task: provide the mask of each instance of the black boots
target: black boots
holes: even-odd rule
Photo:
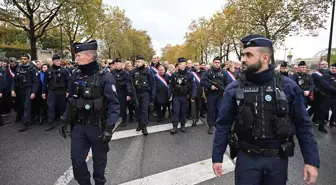
[[[48,122],[48,126],[45,130],[45,131],[49,131],[55,128],[55,124],[54,126],[53,122]]]
[[[142,132],[144,136],[147,136],[148,135],[147,126],[145,124],[142,129]]]
[[[181,124],[181,130],[180,128],[181,132],[186,132],[185,124]]]
[[[209,126],[208,130],[208,134],[213,134],[213,126]]]
[[[324,124],[320,124],[318,130],[323,133],[328,133],[328,132],[324,126]]]
[[[127,125],[127,121],[126,120],[122,120],[121,124],[119,125],[122,127],[126,127]]]
[[[171,135],[172,134],[176,134],[177,132],[177,126],[174,126],[173,129],[170,130]]]
[[[141,131],[141,124],[139,122],[136,130],[137,131]]]
[[[22,132],[27,130],[28,128],[28,123],[24,121],[18,129],[19,132]]]
[[[192,125],[192,127],[195,127],[198,121],[199,120],[193,120]]]

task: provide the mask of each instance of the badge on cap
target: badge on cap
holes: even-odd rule
[[[272,101],[272,96],[270,95],[266,95],[265,98],[266,101],[268,102]]]
[[[86,110],[89,110],[90,109],[90,105],[86,104],[85,107]]]

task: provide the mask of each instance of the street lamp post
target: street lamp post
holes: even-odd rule
[[[332,6],[332,12],[331,23],[330,30],[329,43],[328,52],[328,56],[327,60],[329,65],[330,65],[331,55],[332,44],[333,30],[334,17],[335,11],[335,0],[332,0],[333,5]]]
[[[290,48],[286,48],[285,46],[284,55],[284,61],[286,61],[286,51]]]
[[[60,32],[61,46],[61,59],[63,59],[63,42],[62,29],[62,23],[60,26]]]

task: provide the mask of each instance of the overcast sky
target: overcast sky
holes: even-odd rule
[[[114,6],[118,6],[126,11],[126,16],[132,20],[133,26],[137,29],[146,30],[152,39],[153,46],[157,53],[160,54],[160,49],[167,44],[182,44],[184,41],[184,37],[190,22],[194,19],[203,16],[210,18],[214,12],[221,9],[225,1],[226,0],[210,0],[206,1],[202,0],[143,0],[102,0],[106,3]],[[309,58],[319,51],[328,47],[328,43],[330,26],[330,18],[327,23],[327,30],[319,30],[319,37],[295,37],[287,38],[285,44],[287,48],[293,48],[292,53],[294,58]],[[280,59],[284,59],[284,47],[276,51],[276,58]],[[335,23],[334,28],[333,46],[336,47],[336,32]],[[231,59],[235,59],[236,55],[230,55]]]

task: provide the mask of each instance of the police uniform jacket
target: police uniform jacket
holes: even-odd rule
[[[321,78],[321,89],[325,95],[333,97],[336,97],[336,74],[332,74],[329,70],[329,72],[323,74],[323,76]]]
[[[303,91],[311,91],[309,92],[313,91],[315,86],[314,87],[314,82],[312,76],[308,74],[296,73],[296,74],[292,76],[292,78],[299,86]],[[306,83],[308,84],[305,84]]]
[[[283,77],[283,90],[289,103],[289,114],[292,122],[296,128],[296,133],[304,160],[304,163],[319,167],[320,163],[319,159],[317,142],[315,140],[311,121],[302,100],[302,91],[294,81],[286,77]],[[228,137],[235,117],[237,113],[236,90],[239,84],[239,81],[233,81],[226,89],[217,120],[216,125],[216,130],[213,143],[212,159],[213,163],[219,163],[223,162],[223,156],[228,143]],[[271,67],[265,71],[259,73],[255,73],[246,78],[253,83],[260,86],[274,80],[274,67]],[[275,141],[267,141],[259,144],[264,148],[280,148],[280,141],[273,140]]]
[[[130,76],[132,81],[132,84],[135,88],[137,92],[138,93],[149,92],[150,96],[150,97],[155,98],[156,88],[156,81],[154,77],[154,75],[151,69],[149,69],[144,66],[140,67],[138,67],[134,69],[130,72]],[[136,86],[137,86],[135,83],[137,79],[136,78],[137,75],[141,75],[142,74],[146,74],[147,78],[148,85],[145,86],[148,86],[144,89],[137,89]]]
[[[190,93],[192,96],[196,95],[197,89],[196,83],[193,81],[193,77],[191,73],[186,69],[182,71],[180,70],[179,70],[171,75],[170,80],[168,94],[169,97],[176,96],[188,96]],[[184,79],[186,84],[181,85],[183,86],[184,89],[187,86],[189,86],[188,92],[181,92],[181,87],[177,87],[179,82],[176,81],[181,75],[186,77],[186,79]],[[183,81],[182,83],[184,83]],[[191,93],[190,91],[191,89]],[[178,93],[175,93],[176,92]]]
[[[65,90],[65,91],[69,92],[69,88],[71,84],[71,75],[68,69],[64,67],[58,67],[53,65],[52,67],[51,67],[45,72],[44,77],[44,81],[42,91],[42,93],[47,93],[48,90]],[[64,82],[60,82],[60,83],[64,83],[64,89],[63,88],[61,89],[59,88],[51,89],[51,84],[53,79],[50,79],[49,74],[52,75],[53,72],[57,71],[58,70],[59,70],[59,74],[63,76],[62,79],[60,76],[59,78],[64,80]],[[53,78],[52,76],[51,78]]]
[[[35,65],[30,62],[29,64],[23,65],[18,66],[16,69],[14,80],[12,80],[11,89],[13,91],[20,89],[26,89],[30,88],[31,89],[31,93],[37,93],[39,88],[38,70],[37,69]],[[30,79],[30,82],[25,85],[19,84],[18,78],[20,71],[24,71],[22,70],[27,70],[28,75],[27,73],[29,79],[26,80],[29,81]]]
[[[125,93],[130,96],[131,95],[131,91],[130,78],[129,73],[123,70],[113,70],[111,73],[113,74],[116,81],[116,85],[118,94],[119,94],[121,90],[124,94]]]
[[[330,71],[328,70],[323,69],[319,69],[315,71],[311,74],[311,78],[312,77],[315,88],[314,87],[314,92],[319,92],[323,91],[321,83],[322,78],[323,74],[327,73]]]

